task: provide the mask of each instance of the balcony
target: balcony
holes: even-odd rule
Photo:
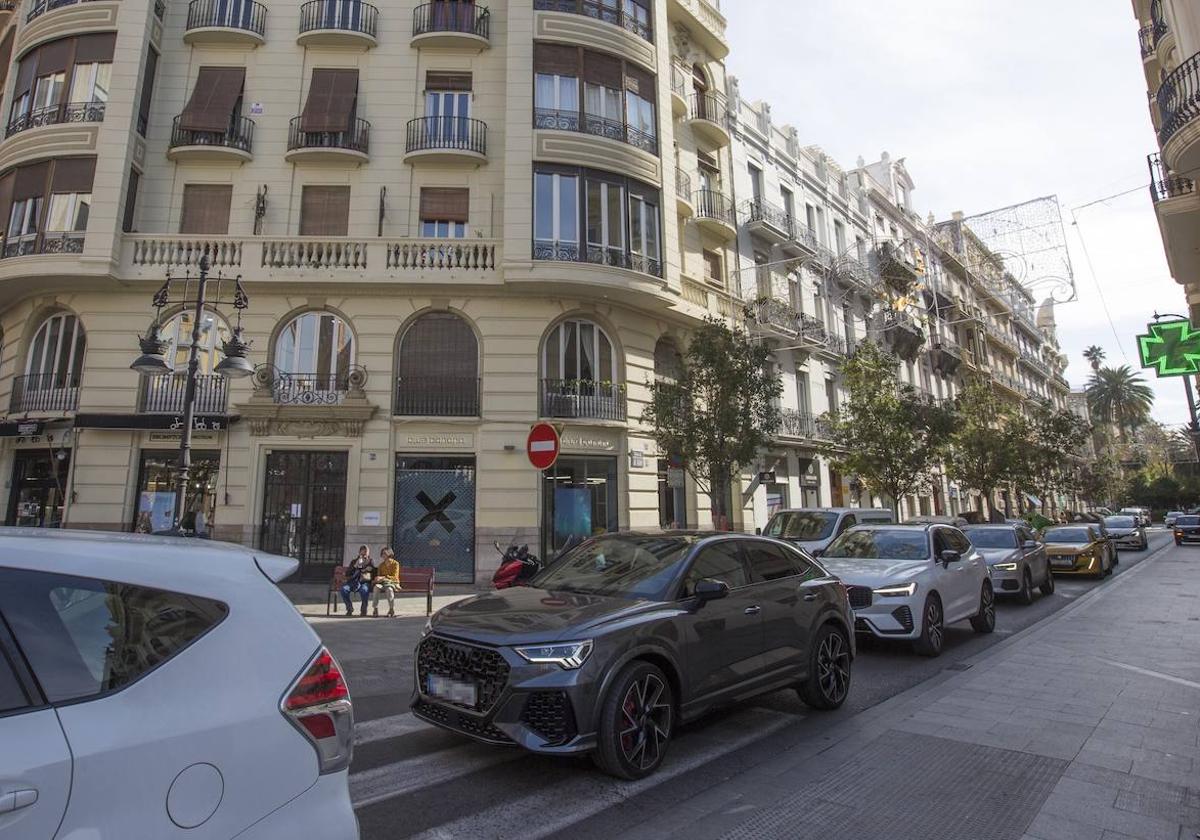
[[[170,160],[194,162],[244,162],[252,159],[252,146],[255,127],[254,121],[243,117],[234,117],[226,131],[197,131],[180,127],[182,116],[178,116],[174,120],[167,156]]]
[[[675,178],[676,188],[677,210],[679,217],[686,219],[692,218],[695,214],[695,208],[692,203],[693,195],[691,177],[682,170],[677,169]]]
[[[189,44],[260,46],[265,42],[265,32],[267,9],[261,4],[252,0],[241,0],[235,3],[228,0],[192,0],[188,7],[188,13],[183,41]]]
[[[931,361],[934,369],[946,376],[954,376],[965,361],[965,352],[955,339],[948,334],[933,337],[934,344],[931,350]]]
[[[732,139],[729,127],[729,112],[727,102],[719,94],[711,93],[692,93],[689,102],[689,124],[697,137],[715,148],[721,148],[729,145]]]
[[[696,210],[694,220],[702,230],[726,242],[736,239],[737,233],[737,218],[732,200],[720,192],[709,189],[701,189],[694,194],[692,202]]]
[[[542,379],[540,416],[551,418],[596,420],[622,422],[627,420],[625,384],[588,380]]]
[[[104,121],[106,102],[100,101],[63,103],[31,111],[14,117],[8,124],[6,130],[6,138],[27,130],[38,127],[65,124],[96,123]]]
[[[876,247],[876,255],[880,276],[900,292],[907,292],[921,279],[921,275],[912,259],[898,246],[891,242],[883,242]]]
[[[1165,18],[1162,7],[1162,0],[1152,0],[1150,8],[1151,23],[1149,28],[1151,29],[1151,41],[1155,51],[1163,41],[1171,34],[1171,30]]]
[[[875,284],[876,277],[869,266],[857,259],[845,255],[837,258],[834,264],[833,279],[837,282],[860,291],[870,290]]]
[[[470,49],[481,51],[490,47],[490,12],[488,8],[469,3],[436,1],[417,6],[414,10],[411,46],[419,48],[425,47],[443,49]]]
[[[1152,200],[1156,205],[1160,202],[1195,194],[1195,182],[1191,179],[1178,176],[1170,172],[1163,166],[1160,155],[1155,152],[1148,156],[1147,161],[1151,176],[1150,189]]]
[[[653,34],[649,22],[641,20],[635,15],[628,14],[626,10],[629,6],[624,4],[619,8],[614,4],[598,2],[598,0],[534,0],[534,9],[538,11],[548,11],[580,15],[611,24],[624,30],[645,41],[653,43]]]
[[[579,262],[630,270],[662,278],[662,264],[659,256],[652,257],[632,252],[619,247],[612,247],[589,243],[585,245],[575,242],[541,240],[535,239],[533,243],[532,256],[535,261]]]
[[[748,232],[772,244],[782,244],[792,239],[793,219],[785,210],[761,198],[756,198],[745,202],[742,209],[742,218]]]
[[[1156,95],[1156,100],[1162,120],[1159,132],[1159,138],[1165,164],[1174,172],[1191,172],[1200,169],[1200,52],[1181,64],[1164,79]]]
[[[1141,53],[1144,62],[1155,56],[1155,46],[1153,38],[1154,25],[1152,24],[1141,28],[1138,34]]]
[[[352,120],[352,128],[344,131],[324,131],[314,132],[301,130],[301,116],[290,120],[287,149],[284,160],[300,163],[345,163],[357,165],[367,162],[369,158],[370,124],[367,120],[356,118]]]
[[[764,296],[757,299],[750,310],[756,323],[786,337],[793,337],[799,334],[801,316],[789,303],[773,298]]]
[[[80,2],[87,2],[87,0],[33,0],[30,5],[26,20],[31,21],[50,11],[78,4]]]
[[[378,10],[375,6],[355,0],[312,0],[302,5],[297,43],[306,46],[327,46],[369,49],[377,45]]]
[[[10,407],[10,412],[14,414],[25,414],[34,413],[45,414],[71,412],[77,410],[80,384],[78,374],[66,375],[59,373],[22,375],[14,378]]]
[[[480,120],[463,117],[421,117],[408,121],[404,162],[412,164],[421,162],[440,165],[481,165],[487,161],[487,124]]]
[[[826,441],[831,438],[827,424],[821,419],[808,412],[783,407],[780,411],[780,425],[776,433],[777,438],[804,441]]]
[[[175,373],[143,378],[138,399],[138,411],[145,414],[182,414],[184,410],[184,400],[187,378],[185,373]],[[228,379],[218,374],[198,374],[195,401],[195,413],[203,415],[223,415],[227,413],[228,395]]]
[[[902,359],[909,362],[915,361],[925,341],[924,331],[909,314],[892,310],[885,310],[880,321],[880,328],[887,338],[896,354]]]
[[[534,128],[540,130],[569,131],[607,138],[633,146],[655,156],[659,155],[657,137],[653,134],[642,131],[619,120],[613,120],[575,111],[556,109],[536,108],[534,114]]]
[[[1200,273],[1200,216],[1200,194],[1193,179],[1179,176],[1167,169],[1157,154],[1148,156],[1148,163],[1151,175],[1150,190],[1161,231],[1167,258],[1172,275],[1176,277],[1193,277]]]
[[[700,46],[716,60],[724,60],[728,55],[730,50],[726,37],[726,20],[719,9],[719,3],[706,0],[669,0],[667,6],[669,19],[683,23],[690,38],[694,39]]]
[[[13,0],[0,0],[0,13],[10,13],[15,11],[17,3]]]
[[[826,347],[831,337],[824,323],[810,315],[802,313],[799,316],[800,336],[806,343]]]
[[[15,236],[4,235],[0,255],[4,259],[33,255],[82,254],[84,245],[85,231],[48,231],[44,232]]]
[[[683,118],[689,113],[689,90],[691,82],[691,74],[687,68],[677,63],[671,63],[671,84],[670,88],[672,111],[674,118]]]
[[[324,373],[288,372],[271,365],[260,365],[254,370],[253,383],[257,397],[268,396],[274,404],[282,406],[340,406],[352,395],[362,397],[366,379],[366,370],[360,366],[352,365],[344,372]]]
[[[473,377],[430,377],[398,377],[393,412],[397,416],[445,417],[480,417],[480,379]]]

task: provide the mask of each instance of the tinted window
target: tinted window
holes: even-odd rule
[[[963,554],[968,553],[971,549],[970,541],[966,538],[962,532],[956,529],[942,529],[946,543],[948,547]]]
[[[1006,528],[978,528],[966,530],[966,534],[971,543],[978,548],[1012,548],[1017,546],[1017,533]]]
[[[929,559],[929,547],[928,536],[924,530],[879,528],[848,531],[837,538],[824,553],[822,557],[845,559],[893,559],[916,560]]]
[[[762,542],[754,541],[744,544],[752,574],[756,581],[771,581],[800,574],[801,570],[797,559],[777,546]]]
[[[710,579],[723,581],[732,589],[748,585],[748,578],[735,542],[729,541],[710,546],[701,551],[695,560],[685,579],[684,596],[693,594],[695,585],[699,580]]]
[[[795,540],[820,540],[828,538],[832,533],[837,520],[837,514],[819,511],[784,511],[775,515],[767,527],[766,534],[773,537]]]
[[[1046,532],[1044,538],[1047,543],[1084,543],[1092,541],[1095,537],[1091,529],[1080,527],[1064,528],[1052,529]]]
[[[1184,515],[1176,517],[1176,525],[1187,526],[1193,526],[1200,525],[1200,516]]]
[[[1133,516],[1112,516],[1104,518],[1104,522],[1107,527],[1112,528],[1135,528],[1135,522]]]
[[[169,659],[223,619],[227,613],[226,606],[213,600],[114,582],[29,571],[0,569],[0,606],[48,701],[62,702],[120,689]]]
[[[839,534],[856,525],[857,523],[855,516],[851,514],[846,514],[838,528],[838,532]]]
[[[532,579],[531,584],[542,589],[638,599],[662,600],[679,571],[678,565],[695,541],[691,538],[675,537],[630,538],[614,536],[590,540],[558,560]]]
[[[0,715],[29,705],[29,701],[4,650],[0,648]]]

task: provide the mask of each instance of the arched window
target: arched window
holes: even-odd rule
[[[625,420],[625,388],[618,374],[618,366],[613,344],[602,328],[592,322],[583,320],[567,320],[557,325],[547,337],[543,350],[542,366],[544,377],[542,413],[546,416]]]
[[[142,384],[141,410],[150,413],[178,413],[183,411],[187,367],[195,316],[194,311],[184,310],[169,318],[160,328],[160,337],[167,345],[165,356],[174,373],[146,378]],[[223,357],[221,348],[232,333],[221,315],[207,310],[202,316],[198,350],[198,371],[196,411],[202,414],[225,414],[228,389],[227,378],[213,371]]]
[[[69,313],[57,313],[46,318],[35,334],[26,359],[25,374],[15,385],[13,400],[13,411],[43,411],[72,410],[76,408],[86,346],[85,332],[77,317]]]
[[[310,311],[295,317],[279,332],[274,349],[275,380],[273,388],[277,402],[338,402],[341,394],[349,389],[349,380],[355,357],[354,337],[347,323],[336,315],[328,312]]]
[[[395,413],[399,415],[428,416],[479,416],[478,342],[473,330],[463,318],[449,312],[431,312],[420,316],[406,329],[399,342],[397,365],[397,387]]]
[[[708,76],[702,66],[698,64],[694,64],[692,70],[693,91],[697,94],[703,95],[708,92],[709,88]]]
[[[186,372],[194,322],[194,311],[181,311],[165,323],[160,329],[160,336],[168,345],[166,358],[176,372]],[[203,375],[213,374],[214,368],[222,358],[221,347],[230,337],[231,331],[221,316],[213,312],[205,312],[202,319],[199,343],[199,373]]]

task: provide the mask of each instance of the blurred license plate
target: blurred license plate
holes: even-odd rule
[[[459,681],[430,673],[427,680],[427,691],[431,696],[460,705],[473,706],[477,705],[477,687],[473,684]]]
[[[1075,564],[1074,558],[1068,557],[1056,557],[1051,559],[1051,565],[1056,568],[1073,568]]]

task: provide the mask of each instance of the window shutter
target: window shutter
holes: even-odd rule
[[[13,200],[19,200],[46,195],[47,181],[49,170],[49,162],[44,162],[19,168],[16,173],[13,189]]]
[[[40,76],[67,70],[74,49],[75,39],[67,38],[48,43],[37,50],[36,65],[36,75]]]
[[[588,82],[619,90],[624,88],[623,80],[622,63],[619,59],[593,52],[584,52],[584,79]]]
[[[534,47],[534,56],[535,72],[553,75],[558,75],[578,77],[580,68],[580,53],[578,48],[556,44],[536,43]]]
[[[422,188],[420,196],[420,217],[421,221],[434,220],[466,223],[468,219],[469,203],[469,190],[456,188]]]
[[[0,92],[4,89],[11,63],[12,54],[15,29],[10,28],[0,45]],[[21,91],[17,90],[17,95],[20,95]]]
[[[244,68],[218,67],[201,67],[190,99],[180,119],[180,128],[192,131],[224,132],[229,128],[234,108],[243,91],[245,74]]]
[[[13,199],[16,174],[13,170],[0,178],[0,215],[0,219],[2,219],[6,231],[11,215],[11,206]]]
[[[79,158],[59,159],[54,161],[51,185],[51,193],[90,193],[92,189],[96,158]]]
[[[425,90],[430,91],[455,91],[470,92],[472,88],[473,76],[467,73],[427,72]]]
[[[232,192],[232,185],[224,184],[189,184],[184,187],[180,228],[181,234],[195,234],[226,235],[228,231]]]
[[[623,86],[639,96],[643,99],[653,103],[657,101],[655,76],[630,64],[625,67],[625,82]]]
[[[307,132],[342,132],[350,129],[356,103],[358,87],[358,71],[353,69],[318,69],[313,70],[307,99],[301,117],[301,130]]]
[[[136,215],[136,204],[140,175],[136,169],[130,169],[123,213],[122,231],[127,233],[134,231]],[[0,208],[4,203],[0,202]]]
[[[101,62],[108,62],[113,60],[115,49],[115,43],[116,33],[102,33],[79,36],[77,40],[74,59],[74,63]]]
[[[349,186],[308,185],[303,187],[300,226],[300,236],[346,236],[348,232],[348,221],[350,190]]]
[[[148,122],[159,55],[152,47],[148,51],[142,83],[141,97],[139,108],[140,123],[144,125]]]

